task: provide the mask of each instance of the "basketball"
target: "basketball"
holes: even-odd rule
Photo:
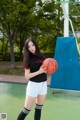
[[[45,68],[46,68],[47,72],[47,74],[51,74],[55,72],[58,68],[58,64],[56,60],[52,58],[46,58],[43,62],[42,67]]]

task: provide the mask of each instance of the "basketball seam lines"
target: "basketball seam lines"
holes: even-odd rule
[[[49,62],[52,60],[49,60],[47,67],[47,72],[48,70]]]
[[[53,63],[50,59],[50,62],[52,62],[52,65]],[[53,70],[54,72],[54,68],[53,66]]]

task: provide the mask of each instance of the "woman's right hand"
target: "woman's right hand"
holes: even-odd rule
[[[38,71],[39,71],[39,74],[46,73],[47,73],[46,67],[45,69],[42,65]]]

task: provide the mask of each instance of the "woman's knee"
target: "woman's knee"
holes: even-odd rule
[[[35,100],[36,98],[35,97],[27,96],[25,100],[25,102],[24,107],[28,109],[32,109],[34,102],[35,104]]]

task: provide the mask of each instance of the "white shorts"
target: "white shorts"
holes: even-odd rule
[[[47,93],[47,82],[45,82],[47,81],[38,83],[30,81],[29,80],[26,90],[26,95],[34,97],[37,97],[39,95],[46,95]]]

